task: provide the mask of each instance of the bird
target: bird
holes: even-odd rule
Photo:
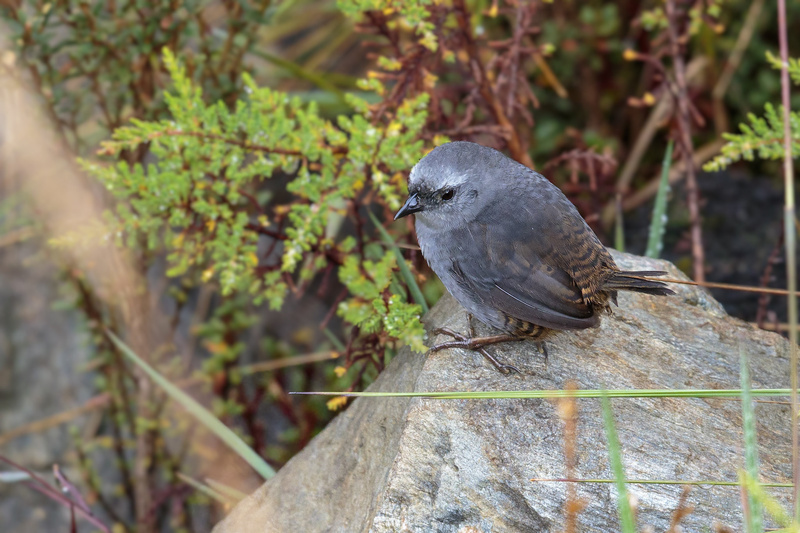
[[[471,333],[469,337],[444,328],[434,331],[451,336],[456,340],[432,347],[431,351],[454,347],[480,351],[502,373],[520,372],[517,368],[499,361],[485,350],[486,346],[500,342],[533,339],[547,358],[543,339],[555,330],[577,330],[599,326],[601,315],[611,312],[611,301],[617,306],[617,291],[624,290],[656,295],[675,294],[665,283],[648,278],[666,275],[664,271],[621,271],[609,252],[562,191],[543,176],[492,148],[466,141],[445,143],[433,149],[414,166],[409,175],[408,198],[396,214],[394,221],[414,213],[417,238],[423,256],[449,292],[468,311]],[[500,334],[476,338],[472,325],[472,316],[498,330]]]

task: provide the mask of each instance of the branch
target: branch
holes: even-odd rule
[[[497,100],[489,82],[484,66],[480,59],[476,44],[474,40],[464,0],[455,0],[454,5],[457,22],[465,40],[466,50],[470,59],[470,64],[479,92],[488,105],[497,123],[505,130],[510,154],[516,160],[530,168],[534,167],[533,162],[526,150],[523,146],[517,133],[504,111],[501,103]]]
[[[248,223],[245,227],[250,230],[255,232],[261,234],[271,237],[277,240],[286,240],[289,238],[284,234],[264,227],[258,224],[252,223]]]
[[[296,150],[290,150],[255,144],[246,141],[242,141],[225,137],[221,135],[199,132],[175,130],[167,130],[151,136],[156,137],[164,135],[173,136],[185,136],[197,138],[204,140],[213,140],[241,147],[248,150],[257,151],[274,154],[301,157],[306,156],[303,152]],[[326,146],[325,148],[330,149],[333,154],[344,154],[348,152],[347,147],[341,146]]]
[[[680,42],[677,30],[678,20],[675,5],[675,0],[667,0],[665,8],[668,20],[667,28],[670,44],[670,51],[673,59],[677,90],[676,98],[678,110],[677,116],[679,133],[678,138],[687,173],[687,199],[690,217],[693,265],[693,274],[696,281],[701,282],[705,280],[704,265],[704,254],[699,206],[699,194],[692,155],[694,151],[691,136],[691,125],[686,76],[686,68],[680,47]]]

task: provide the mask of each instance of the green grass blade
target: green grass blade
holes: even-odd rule
[[[626,485],[620,444],[618,435],[616,429],[610,399],[606,396],[602,396],[602,408],[604,424],[609,451],[609,455],[612,471],[614,475],[617,492],[617,506],[620,519],[621,531],[624,533],[636,533],[636,526],[632,508],[631,508]]]
[[[182,473],[178,472],[177,477],[198,491],[208,496],[214,500],[224,505],[231,505],[237,503],[237,500],[232,499],[211,487],[206,485],[201,482]]]
[[[397,259],[398,266],[401,274],[410,291],[415,302],[422,308],[423,314],[427,313],[429,308],[420,289],[403,256],[401,250],[397,246],[389,234],[377,218],[371,211],[367,211],[371,220],[380,232],[386,246],[392,249]]]
[[[208,478],[204,479],[208,485],[208,486],[220,493],[225,495],[236,502],[243,500],[249,495],[215,480]]]
[[[326,327],[322,330],[325,335],[333,345],[335,349],[341,352],[346,351],[346,347],[342,342],[330,329]]]
[[[621,252],[625,252],[625,246],[624,223],[621,201],[621,194],[618,194],[616,200],[615,234],[614,239],[614,248]]]
[[[745,468],[748,476],[754,480],[758,479],[759,468],[758,449],[755,415],[750,388],[750,380],[748,359],[744,350],[740,345],[740,381],[742,393],[741,398],[745,460]],[[749,512],[745,514],[745,530],[751,533],[761,533],[763,529],[761,505],[751,492],[747,490]]]
[[[275,470],[237,435],[210,412],[182,390],[171,383],[137,355],[110,330],[106,330],[109,337],[118,349],[141,369],[174,400],[182,406],[202,424],[225,443],[266,480],[275,475]]]
[[[635,484],[652,485],[669,485],[711,486],[734,487],[741,487],[744,483],[741,479],[738,481],[695,480],[671,480],[655,479],[651,480],[635,479],[625,479],[627,485]],[[528,481],[535,482],[589,483],[606,484],[612,484],[618,481],[615,479],[608,479],[586,478],[575,479],[557,478],[535,478]],[[782,488],[793,488],[793,483],[756,483],[759,487]]]
[[[800,524],[793,522],[789,514],[784,510],[779,502],[766,493],[764,487],[768,485],[759,483],[745,472],[740,472],[740,483],[746,488],[748,495],[758,501],[764,510],[779,524],[786,529],[787,532],[797,532],[800,528]]]
[[[784,233],[787,283],[788,294],[787,301],[787,314],[789,329],[790,359],[790,385],[793,391],[792,400],[792,448],[793,478],[796,485],[794,497],[795,504],[794,517],[796,521],[800,523],[800,430],[797,425],[800,417],[800,401],[798,397],[798,374],[800,362],[800,348],[798,348],[798,317],[796,243],[796,236],[794,198],[793,186],[791,177],[787,177],[786,192],[786,204],[784,210]],[[787,161],[791,161],[790,157],[786,156]]]
[[[666,211],[667,201],[667,197],[669,190],[669,174],[672,158],[674,141],[670,140],[663,160],[661,177],[654,205],[647,246],[644,256],[655,258],[659,257],[663,247],[663,239],[667,218]]]
[[[489,399],[574,398],[600,398],[606,396],[610,398],[720,398],[741,399],[741,389],[685,389],[681,390],[667,389],[598,390],[582,389],[576,391],[554,390],[494,391],[434,392],[344,392],[332,391],[292,392],[288,394],[298,395],[344,396],[351,397],[415,397],[435,399]],[[750,391],[751,396],[766,397],[785,397],[790,395],[791,389],[758,389]]]

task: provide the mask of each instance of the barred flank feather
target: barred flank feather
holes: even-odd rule
[[[617,271],[612,274],[602,287],[603,290],[611,291],[622,290],[640,292],[653,295],[671,295],[676,293],[668,288],[664,282],[648,279],[650,277],[657,277],[666,275],[667,273],[663,271]]]

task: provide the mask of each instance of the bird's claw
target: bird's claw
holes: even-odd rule
[[[490,360],[501,373],[505,375],[509,375],[513,373],[521,374],[520,370],[516,367],[512,365],[508,364],[501,363],[495,359],[491,357],[489,357]],[[484,356],[487,355],[483,352]]]
[[[542,355],[544,359],[545,366],[547,365],[548,359],[548,352],[547,347],[545,341],[541,340],[537,340],[539,341],[534,341],[534,343],[537,349]]]
[[[429,348],[432,353],[443,349],[454,348],[458,348],[477,351],[492,363],[502,374],[507,375],[514,373],[521,373],[519,369],[513,365],[502,363],[489,353],[484,347],[486,343],[484,338],[469,338],[448,328],[437,328],[432,332],[436,335],[446,335],[452,337],[457,340],[450,342],[441,343]],[[514,340],[516,339],[510,338],[506,340]]]

